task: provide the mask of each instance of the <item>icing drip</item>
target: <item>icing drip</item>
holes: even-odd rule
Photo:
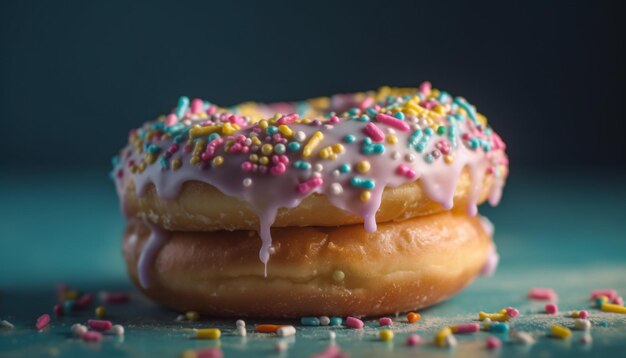
[[[496,246],[492,243],[488,256],[481,270],[480,274],[481,276],[490,277],[496,272],[498,266],[499,260],[499,255]],[[494,232],[494,226],[492,222],[487,218],[483,216],[478,217],[482,226],[489,236],[493,236]]]
[[[148,223],[151,231],[150,236],[141,251],[137,268],[138,276],[141,287],[148,288],[152,285],[151,269],[161,249],[166,243],[169,236],[168,232],[160,228],[156,225]]]
[[[324,194],[335,207],[363,217],[365,230],[376,231],[376,213],[380,205],[385,187],[395,187],[419,179],[427,196],[447,209],[451,209],[458,180],[465,167],[469,171],[471,182],[468,211],[471,216],[477,213],[476,203],[486,174],[494,176],[494,184],[489,196],[490,204],[497,205],[508,170],[508,160],[504,153],[505,145],[486,123],[486,119],[463,99],[420,85],[420,90],[383,88],[378,92],[343,95],[297,103],[257,104],[245,103],[230,112],[199,100],[190,101],[183,97],[174,112],[131,132],[128,145],[114,162],[113,175],[121,201],[126,185],[133,181],[138,196],[144,196],[149,186],[153,184],[159,197],[164,200],[176,198],[184,182],[199,181],[212,185],[225,194],[241,199],[253,208],[259,219],[259,235],[262,241],[259,257],[264,264],[266,274],[272,241],[271,228],[279,208],[297,207],[305,197],[315,193]],[[145,272],[165,240],[165,233],[152,226],[152,235],[141,256],[142,283],[150,283]],[[278,110],[292,113],[261,120],[257,118]],[[298,113],[312,117],[302,119]]]

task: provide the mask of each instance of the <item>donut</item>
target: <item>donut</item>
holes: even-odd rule
[[[123,252],[132,279],[145,294],[162,305],[183,311],[190,310],[213,316],[288,318],[314,315],[343,316],[373,316],[419,309],[437,303],[456,293],[472,281],[483,268],[492,247],[491,237],[478,217],[472,217],[460,212],[443,212],[438,214],[415,217],[399,222],[380,223],[376,232],[368,232],[359,224],[334,227],[289,227],[272,229],[273,248],[266,278],[263,273],[263,265],[257,258],[259,237],[255,231],[172,232],[153,257],[142,265],[138,264],[153,231],[141,220],[133,220],[128,223],[123,242]],[[139,283],[149,277],[150,285]]]
[[[258,230],[262,241],[260,259],[267,264],[272,240],[270,227],[297,226],[336,226],[363,222],[366,230],[374,232],[378,222],[395,221],[452,209],[459,203],[473,216],[477,213],[477,205],[487,198],[493,206],[498,203],[508,171],[508,161],[503,140],[487,125],[487,120],[466,100],[432,88],[428,82],[417,88],[382,88],[377,91],[321,98],[295,103],[258,104],[246,103],[227,110],[205,101],[182,97],[173,112],[130,132],[128,144],[114,160],[113,174],[122,210],[128,218],[136,217],[153,222],[170,231]]]
[[[478,273],[492,274],[498,261],[489,222],[477,216],[477,206],[486,201],[497,206],[508,175],[506,145],[488,124],[487,119],[463,97],[455,97],[424,82],[417,88],[383,87],[375,91],[333,95],[296,102],[262,103],[246,102],[226,109],[204,100],[181,97],[171,112],[130,131],[127,145],[114,157],[112,175],[120,202],[120,208],[128,223],[124,239],[124,254],[132,280],[147,295],[165,306],[220,316],[296,317],[300,315],[375,315],[425,307],[444,300],[471,282]],[[346,277],[339,281],[329,279],[334,276]]]

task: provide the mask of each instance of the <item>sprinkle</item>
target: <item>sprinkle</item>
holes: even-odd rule
[[[81,337],[84,341],[97,342],[101,340],[102,338],[102,334],[96,331],[88,331],[81,335]]]
[[[311,137],[308,142],[305,146],[303,150],[302,155],[305,159],[311,156],[313,151],[320,143],[324,138],[323,132],[317,131]]]
[[[293,163],[295,164],[293,165],[296,169],[303,170],[307,170],[311,169],[311,164],[308,162],[301,160],[299,160]]]
[[[485,339],[486,348],[490,350],[493,350],[501,348],[502,344],[501,340],[499,338],[492,336],[490,336]]]
[[[340,270],[337,270],[333,272],[332,277],[335,282],[343,282],[343,281],[345,278],[345,274],[344,272]]]
[[[591,324],[589,320],[587,319],[581,319],[579,318],[574,321],[574,328],[578,330],[586,330],[584,331],[590,330],[591,326]]]
[[[570,316],[573,318],[578,318],[585,319],[589,317],[589,315],[587,311],[583,310],[584,311],[573,311]]]
[[[47,326],[50,322],[51,319],[49,315],[47,314],[42,314],[37,320],[35,326],[38,329],[36,330],[41,330]]]
[[[519,317],[519,310],[516,309],[512,307],[508,307],[504,309],[505,311],[505,312],[509,318],[515,318]]]
[[[321,316],[319,317],[320,325],[323,326],[328,326],[330,323],[330,318],[327,316]]]
[[[454,334],[460,334],[475,333],[480,331],[480,325],[477,323],[468,323],[464,324],[459,324],[450,326],[451,329]]]
[[[370,200],[371,198],[371,192],[367,190],[365,190],[361,192],[360,197],[359,197],[362,202],[366,202]]]
[[[561,339],[566,339],[570,338],[572,334],[571,330],[565,327],[558,325],[552,325],[551,328],[551,335],[556,338]]]
[[[617,305],[624,306],[624,300],[621,296],[617,296],[610,302]]]
[[[444,162],[447,164],[451,164],[454,160],[452,156],[451,155],[448,155],[444,156]]]
[[[545,307],[545,312],[550,315],[554,315],[558,313],[558,307],[556,304],[552,304],[546,304]]]
[[[618,296],[617,291],[614,289],[596,289],[591,292],[590,299],[594,300],[602,296],[606,296],[609,300],[613,300],[614,298]]]
[[[330,320],[330,326],[341,326],[343,323],[343,319],[340,317],[331,317]]]
[[[375,125],[376,124],[370,122],[364,127],[363,132],[375,142],[381,142],[385,139],[384,134],[380,128]]]
[[[56,316],[62,316],[64,312],[63,307],[61,304],[55,304],[53,308],[53,310]]]
[[[111,328],[111,333],[118,336],[124,335],[125,331],[124,327],[122,325],[116,324]]]
[[[246,325],[245,321],[241,320],[237,320],[236,323],[236,327],[246,327]]]
[[[503,311],[496,313],[486,313],[482,311],[480,311],[478,317],[479,320],[482,321],[488,318],[492,321],[508,321],[509,317],[506,313],[506,311],[502,312]]]
[[[411,147],[415,147],[418,143],[422,136],[422,132],[420,129],[416,129],[409,137],[408,142],[408,146]]]
[[[5,320],[0,320],[0,329],[7,331],[14,329],[14,325],[11,323]]]
[[[245,327],[241,327],[239,325],[236,329],[236,334],[241,337],[245,337],[247,336],[247,332]]]
[[[379,325],[382,326],[391,326],[393,323],[392,319],[388,317],[383,317],[379,319]]]
[[[167,115],[165,124],[168,128],[169,127],[173,126],[178,123],[178,118],[175,113],[174,115],[173,113],[171,114]]]
[[[88,324],[89,328],[90,328],[97,331],[107,331],[111,329],[113,325],[112,322],[103,320],[88,320]]]
[[[63,309],[65,313],[71,312],[74,308],[74,301],[72,300],[65,300],[63,304]]]
[[[323,179],[320,177],[315,177],[308,180],[297,185],[296,190],[301,194],[305,194],[310,192],[316,188],[321,186],[323,183]]]
[[[185,96],[181,96],[178,101],[178,104],[176,109],[175,114],[178,118],[184,118],[188,109],[189,103],[189,98]]]
[[[274,146],[274,151],[278,154],[284,154],[286,152],[286,148],[284,144],[280,143],[279,143]]]
[[[355,176],[351,178],[350,182],[352,186],[364,189],[366,189],[370,190],[375,188],[375,182],[371,179],[364,178],[356,176]]]
[[[395,144],[398,143],[398,137],[392,134],[388,134],[386,137],[386,139],[387,143],[391,144]]]
[[[520,332],[516,331],[511,333],[511,338],[517,343],[526,345],[533,344],[534,344],[535,340],[534,339],[529,333],[525,332]]]
[[[203,111],[204,104],[202,100],[197,98],[191,101],[191,111],[193,114],[197,114]]]
[[[80,310],[80,309],[84,309],[86,308],[93,303],[94,299],[94,295],[90,293],[87,293],[83,295],[74,303],[74,308]]]
[[[87,327],[81,324],[77,323],[75,324],[73,324],[70,329],[74,337],[80,337],[88,331]]]
[[[385,124],[394,128],[401,131],[408,131],[409,129],[409,125],[405,122],[394,117],[384,114],[380,113],[376,115],[376,120],[381,123]]]
[[[601,310],[605,312],[610,312],[615,313],[626,314],[626,307],[615,304],[605,303],[604,302],[601,306]]]
[[[332,195],[339,195],[343,193],[343,188],[341,184],[339,183],[332,183],[330,187]]]
[[[448,327],[444,327],[436,334],[435,339],[435,344],[440,347],[446,347],[447,345],[446,338],[451,335],[452,335],[452,330]]]
[[[362,160],[357,163],[357,171],[361,173],[366,173],[370,171],[371,166],[368,160]]]
[[[529,299],[538,300],[550,300],[554,301],[558,298],[556,294],[552,289],[548,288],[531,288],[528,293],[528,297]]]
[[[301,146],[300,143],[296,142],[290,142],[288,145],[289,150],[293,152],[295,152],[299,150]]]
[[[95,309],[95,313],[96,317],[101,318],[103,318],[106,314],[106,308],[103,306],[99,306]]]
[[[353,143],[356,139],[357,138],[353,135],[349,134],[345,136],[344,135],[343,141],[346,143]]]
[[[409,346],[416,346],[420,345],[422,340],[420,335],[416,334],[410,334],[407,338],[406,344]]]
[[[301,317],[300,322],[303,326],[319,326],[320,324],[320,320],[316,317]]]
[[[379,337],[381,341],[389,341],[393,340],[394,336],[394,334],[392,330],[386,329],[384,329],[379,332]]]
[[[496,333],[507,333],[509,330],[509,325],[505,323],[500,322],[496,322],[494,323],[486,323],[486,330]]]
[[[221,331],[217,328],[207,328],[203,329],[200,329],[196,330],[195,335],[196,338],[201,339],[210,339],[215,340],[220,338],[221,336]]]
[[[186,319],[190,321],[196,321],[199,319],[199,315],[198,312],[193,311],[189,311],[185,313],[185,315]]]
[[[421,319],[421,315],[418,313],[413,312],[409,312],[407,315],[407,319],[409,323],[415,323]]]
[[[339,169],[341,173],[349,173],[351,171],[351,167],[350,164],[345,163],[341,165]]]
[[[362,329],[364,326],[364,322],[359,319],[351,316],[346,318],[345,323],[348,328],[358,329]]]
[[[289,325],[287,326],[283,326],[281,327],[276,331],[278,336],[285,337],[294,336],[296,333],[296,328],[293,326]]]
[[[259,333],[275,333],[279,328],[283,326],[284,325],[268,324],[258,324],[256,325],[255,326],[255,331]]]

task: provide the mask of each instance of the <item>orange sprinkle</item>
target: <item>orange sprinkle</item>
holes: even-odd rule
[[[409,323],[414,323],[420,320],[421,319],[421,315],[418,313],[413,312],[409,312],[407,315],[407,319]]]
[[[259,324],[255,325],[255,331],[259,333],[276,333],[276,332],[279,328],[284,326],[285,325],[265,324]]]

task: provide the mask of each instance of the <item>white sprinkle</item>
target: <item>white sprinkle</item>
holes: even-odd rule
[[[338,195],[342,193],[343,193],[343,189],[341,184],[339,183],[332,183],[331,186],[331,193],[334,195]]]
[[[125,331],[124,327],[122,325],[116,324],[117,325],[113,325],[111,329],[111,333],[118,336],[124,335]]]
[[[335,340],[336,338],[336,333],[334,331],[330,331],[329,333],[328,331],[328,339],[331,340]]]
[[[184,315],[178,315],[175,320],[175,321],[180,322],[185,321],[185,319],[186,319]]]
[[[282,340],[281,340],[277,342],[275,347],[277,351],[282,352],[287,350],[287,342]]]
[[[236,323],[236,327],[246,327],[246,325],[245,321],[241,320],[237,320]]]
[[[72,334],[76,337],[80,337],[85,333],[88,331],[87,327],[81,324],[77,323],[71,326],[71,330]]]
[[[0,328],[2,328],[4,330],[10,330],[14,329],[14,325],[9,322],[5,320],[1,320],[0,323]]]
[[[323,169],[323,165],[319,163],[316,163],[314,166],[314,171],[317,172],[321,172]]]
[[[409,162],[413,162],[413,161],[415,158],[415,156],[411,153],[407,153],[405,156],[405,160]]]
[[[398,160],[400,157],[400,153],[398,151],[394,151],[391,156],[393,160]]]
[[[246,337],[247,333],[246,328],[242,326],[238,326],[236,330],[236,334],[241,337]]]
[[[527,332],[516,332],[512,335],[513,337],[515,342],[526,345],[534,344],[535,341],[533,337]]]
[[[337,170],[333,170],[332,174],[334,177],[338,177],[342,174],[341,173],[340,171],[336,169]]]
[[[243,181],[243,186],[245,187],[247,187],[251,186],[252,182],[252,179],[250,178],[245,178]]]
[[[252,144],[252,140],[250,138],[246,138],[244,141],[244,144],[247,146],[251,146]]]
[[[457,345],[457,341],[453,334],[450,334],[446,336],[446,346],[452,348],[456,347]]]
[[[395,134],[395,130],[393,128],[389,127],[387,127],[387,133],[390,134]]]
[[[579,330],[583,330],[587,331],[590,330],[591,326],[591,324],[589,320],[585,319],[575,319],[574,324],[575,329]]]
[[[296,334],[296,330],[294,326],[288,325],[290,326],[283,326],[281,327],[276,331],[278,336],[285,337],[287,337],[292,336]]]
[[[299,142],[301,142],[305,140],[306,139],[306,135],[305,133],[301,131],[297,131],[294,135],[294,139]]]
[[[588,332],[586,332],[581,336],[580,341],[583,344],[591,344],[592,342],[592,337],[590,333]]]
[[[320,318],[319,316],[320,325],[324,326],[328,326],[330,323],[330,318],[326,316],[321,316]]]

